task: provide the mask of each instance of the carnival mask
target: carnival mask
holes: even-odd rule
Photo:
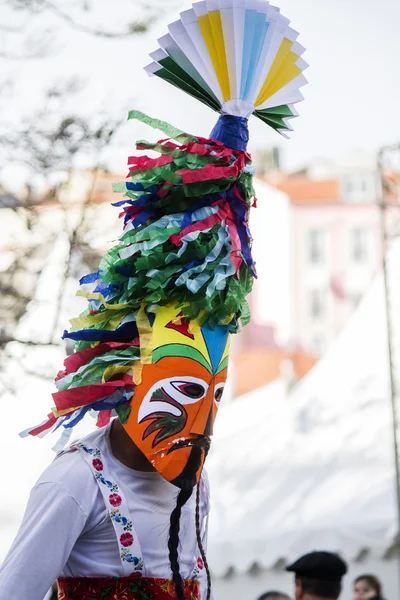
[[[176,309],[168,307],[157,310],[152,328],[152,346],[151,363],[142,365],[141,383],[135,389],[130,416],[124,426],[131,439],[166,480],[179,486],[180,479],[196,442],[212,435],[214,422],[222,396],[227,374],[229,343],[228,327],[216,326],[213,330],[207,325],[201,327],[197,321],[190,322],[183,318]],[[197,475],[197,480],[201,472],[201,467]]]

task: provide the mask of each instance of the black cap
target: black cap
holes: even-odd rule
[[[347,573],[347,564],[336,554],[323,551],[316,551],[305,555],[300,558],[291,565],[286,568],[287,571],[294,572],[299,579],[303,578],[320,580],[335,581],[340,581],[343,576]]]

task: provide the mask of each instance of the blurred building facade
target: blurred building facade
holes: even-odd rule
[[[340,332],[362,297],[378,269],[381,259],[381,244],[380,213],[374,178],[367,179],[357,178],[353,180],[347,176],[344,184],[340,179],[313,180],[308,177],[297,177],[281,182],[278,186],[289,194],[292,209],[293,239],[293,342],[295,346],[321,356]]]
[[[251,226],[254,237],[254,251],[259,277],[251,298],[252,322],[243,332],[235,346],[234,359],[238,394],[243,393],[283,376],[290,385],[302,377],[327,350],[343,328],[369,286],[381,263],[380,183],[378,170],[370,157],[357,153],[344,159],[343,163],[334,165],[324,160],[317,160],[302,171],[288,175],[276,168],[256,180],[257,210],[253,211]]]

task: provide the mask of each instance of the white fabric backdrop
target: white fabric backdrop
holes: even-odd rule
[[[210,562],[219,578],[231,567],[244,575],[255,562],[269,570],[281,559],[289,561],[306,552],[318,548],[341,552],[347,560],[352,561],[366,548],[378,575],[389,567],[381,559],[394,540],[397,521],[395,493],[385,315],[382,277],[378,276],[343,333],[325,357],[307,377],[288,395],[282,382],[277,382],[221,409],[208,467],[213,488],[213,509],[211,521]],[[398,244],[393,249],[390,262],[391,300],[393,306],[396,378],[399,382],[400,307],[400,248]],[[219,584],[220,591],[234,585],[233,581]],[[243,581],[251,582],[245,575]]]

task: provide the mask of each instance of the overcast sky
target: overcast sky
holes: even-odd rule
[[[310,83],[304,90],[306,101],[297,106],[301,116],[293,121],[294,129],[290,140],[285,140],[256,119],[252,119],[252,147],[278,145],[282,148],[285,166],[292,169],[317,156],[338,159],[352,150],[361,149],[374,152],[382,145],[400,141],[400,37],[398,31],[400,20],[400,0],[382,0],[378,3],[371,0],[281,0],[279,4],[283,14],[291,19],[293,27],[300,31],[299,41],[308,49],[304,57],[311,66],[306,73]],[[122,118],[129,108],[138,108],[196,134],[208,134],[215,120],[215,113],[157,78],[148,78],[141,68],[149,62],[146,54],[156,48],[156,38],[165,32],[167,22],[175,19],[179,9],[190,6],[188,2],[174,0],[175,9],[143,37],[115,40],[98,39],[70,29],[54,17],[40,15],[34,22],[53,30],[54,44],[47,58],[20,62],[0,60],[1,76],[16,81],[16,95],[1,103],[2,113],[11,119],[20,119],[40,103],[42,91],[53,82],[78,74],[86,83],[85,91],[76,99],[71,99],[71,109],[87,114],[101,110]],[[138,13],[133,0],[115,0],[112,5],[104,0],[96,0],[96,14],[88,13],[86,18],[115,30],[120,29]],[[124,171],[126,155],[132,148],[132,143],[137,136],[152,136],[151,132],[132,123],[124,125],[119,148],[110,156],[111,168]]]

